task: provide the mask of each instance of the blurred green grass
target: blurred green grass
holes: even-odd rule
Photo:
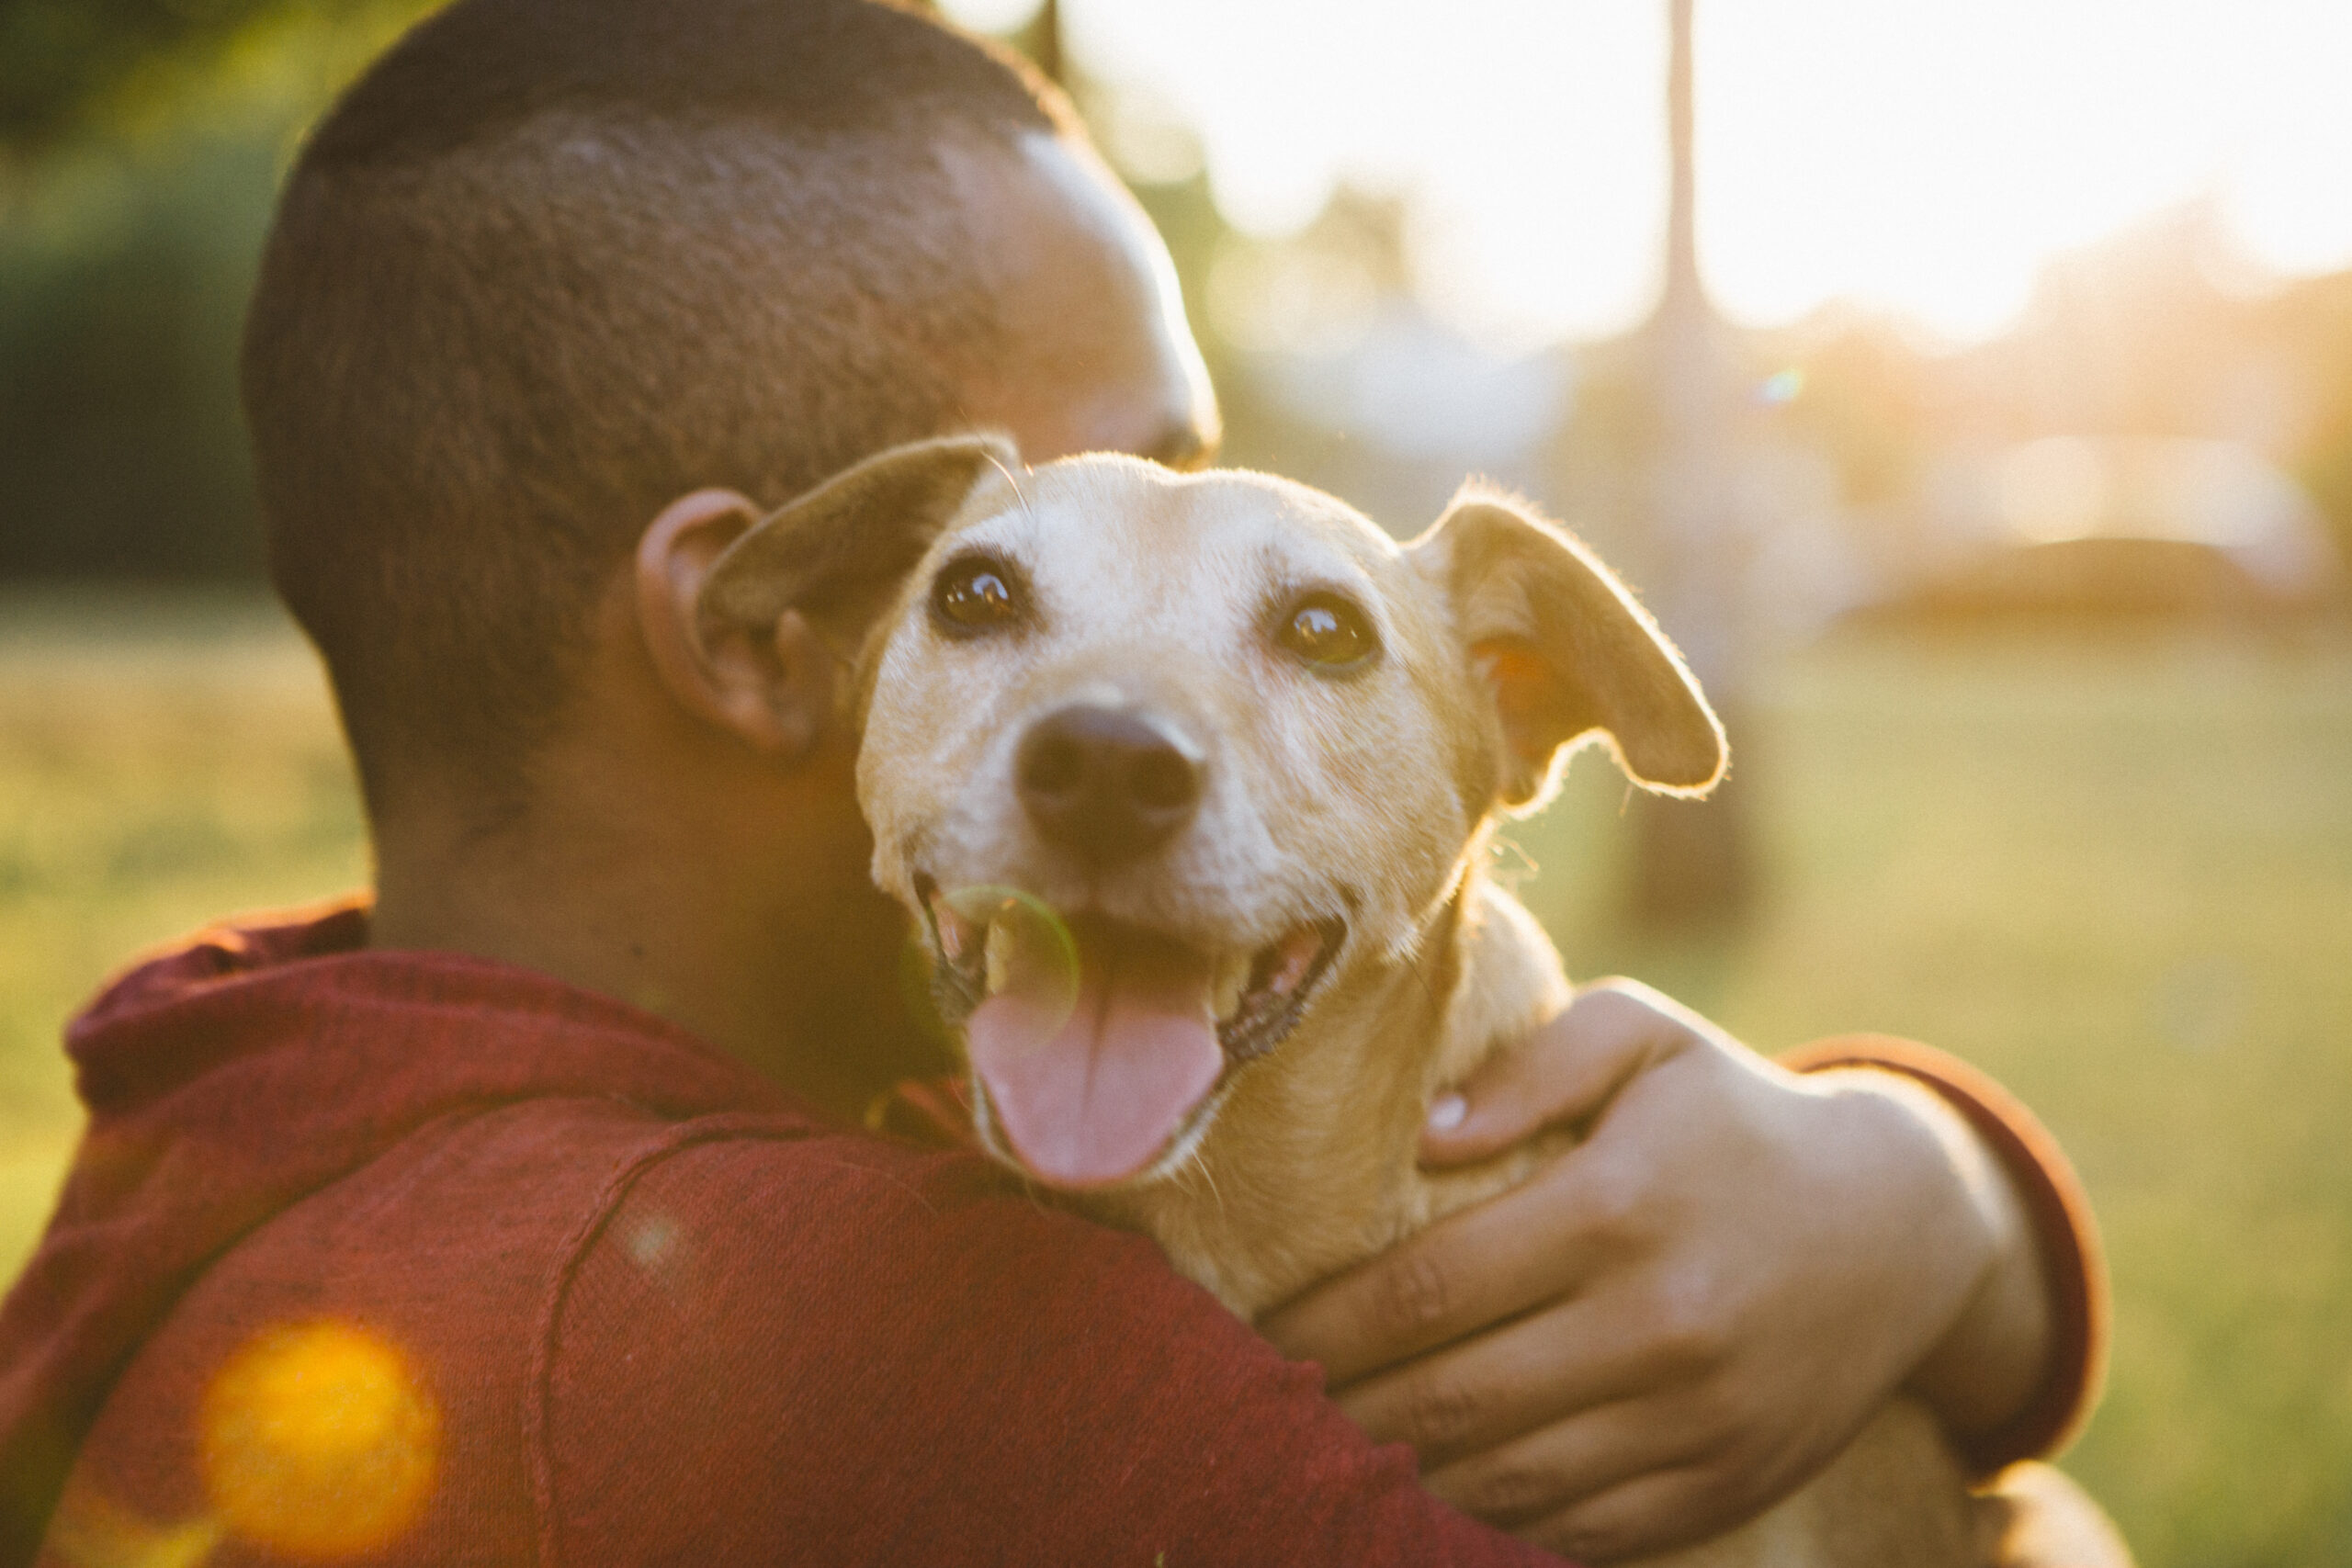
[[[317,666],[275,607],[249,592],[16,592],[0,598],[0,1274],[12,1277],[44,1222],[79,1122],[59,1027],[98,983],[139,953],[229,911],[302,900],[359,885],[367,863],[354,786]]]
[[[2352,640],[1919,638],[1879,634],[1839,638],[1774,667],[1737,750],[1757,801],[1768,893],[1742,930],[1672,941],[1641,936],[1614,919],[1610,894],[1625,852],[1622,784],[1588,756],[1550,813],[1512,829],[1522,895],[1556,932],[1577,975],[1627,972],[1662,985],[1768,1051],[1828,1032],[1871,1028],[1924,1038],[1983,1064],[2038,1109],[2078,1161],[2106,1227],[2120,1306],[2108,1402],[2068,1464],[2113,1508],[2149,1568],[2327,1568],[2352,1561]],[[70,1009],[133,953],[226,912],[334,894],[362,880],[366,855],[349,774],[313,663],[272,608],[236,596],[76,594],[0,597],[0,1269],[12,1273],[45,1217],[76,1122],[56,1031]]]

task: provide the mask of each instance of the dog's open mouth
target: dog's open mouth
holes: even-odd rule
[[[1030,900],[999,890],[979,897],[942,892],[927,880],[920,887],[939,960],[934,987],[943,1016],[964,1032],[977,1087],[1011,1151],[1034,1175],[1060,1187],[1091,1188],[1114,1184],[1143,1173],[1186,1139],[1232,1071],[1271,1051],[1295,1027],[1345,939],[1347,924],[1337,917],[1306,921],[1257,951],[1209,953],[1163,933],[1088,914],[1060,922]]]

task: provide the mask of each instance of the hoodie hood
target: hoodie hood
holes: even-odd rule
[[[820,1118],[780,1089],[671,1025],[628,1006],[522,970],[450,953],[368,951],[366,906],[356,901],[268,923],[217,928],[136,966],[103,992],[66,1032],[88,1124],[47,1233],[0,1312],[0,1568],[31,1561],[80,1444],[124,1366],[209,1264],[257,1226],[435,1119],[537,1098],[618,1097],[668,1120],[743,1110]]]

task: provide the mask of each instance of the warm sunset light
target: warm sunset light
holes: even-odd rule
[[[617,1562],[1280,1562],[1490,1558],[1860,1568],[2352,1568],[2352,69],[2350,0],[0,0],[0,1568],[308,1568],[564,1553]]]
[[[438,1406],[399,1350],[382,1337],[355,1325],[320,1322],[274,1329],[255,1337],[219,1373],[208,1393],[201,1417],[204,1470],[214,1509],[227,1532],[298,1559],[334,1560],[383,1548],[413,1525],[431,1495],[438,1458]]]
[[[2341,79],[2352,51],[2352,8],[2335,0],[1989,0],[1959,8],[1838,0],[1699,0],[1696,45],[1702,264],[1725,311],[1753,325],[1790,321],[1838,297],[1894,310],[1951,339],[1986,336],[2012,319],[2046,259],[2184,202],[2212,198],[2245,254],[2216,260],[2247,274],[2318,272],[2352,263],[2352,97]],[[1240,228],[1279,232],[1309,220],[1337,179],[1410,189],[1420,198],[1419,255],[1432,305],[1486,335],[1520,339],[1615,333],[1637,319],[1653,297],[1664,199],[1663,0],[1559,5],[1529,0],[1203,1],[1181,7],[1107,0],[1063,0],[1072,56],[1102,79],[1146,92],[1194,130],[1222,209]],[[954,0],[949,10],[983,28],[1016,22],[1035,0]]]

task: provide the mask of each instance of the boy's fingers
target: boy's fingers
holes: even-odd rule
[[[1572,1199],[1557,1165],[1527,1184],[1450,1216],[1378,1257],[1308,1292],[1258,1321],[1259,1329],[1290,1358],[1319,1362],[1335,1388],[1555,1299],[1575,1286],[1589,1267],[1582,1249],[1569,1243],[1576,1223],[1562,1209]]]
[[[1518,1049],[1497,1052],[1468,1081],[1433,1101],[1419,1147],[1422,1164],[1438,1167],[1474,1162],[1500,1153],[1546,1128],[1589,1121],[1643,1065],[1688,1038],[1683,1020],[1658,1008],[1648,991],[1629,982],[1605,982],[1587,988]]]
[[[1713,1466],[1702,1462],[1647,1471],[1577,1501],[1548,1518],[1519,1527],[1514,1533],[1533,1544],[1576,1560],[1600,1562],[1649,1555],[1686,1546],[1732,1528],[1754,1511],[1752,1503],[1725,1486]]]
[[[1447,1346],[1344,1390],[1335,1400],[1376,1442],[1403,1441],[1413,1447],[1426,1472],[1666,1384],[1679,1369],[1661,1366],[1654,1347],[1618,1331],[1605,1320],[1611,1308],[1577,1295],[1487,1333]]]
[[[1431,1493],[1472,1516],[1547,1545],[1572,1540],[1585,1552],[1605,1542],[1613,1556],[1692,1527],[1688,1480],[1709,1455],[1706,1435],[1646,1416],[1633,1402],[1600,1407],[1424,1474],[1423,1483]]]

